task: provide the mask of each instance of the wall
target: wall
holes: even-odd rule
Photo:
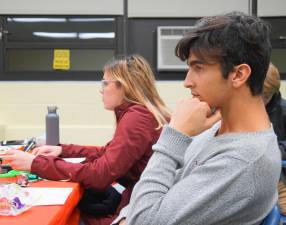
[[[274,0],[276,1],[270,0],[257,0],[257,15],[260,16],[286,16],[286,1],[284,0]]]
[[[79,1],[73,0],[51,0],[47,1],[33,0],[1,0],[0,14],[45,14],[54,15],[58,14],[77,15],[83,14],[98,15],[123,15],[123,0],[83,0]]]
[[[48,105],[57,105],[59,109],[58,111],[60,118],[60,138],[62,143],[94,144],[99,145],[106,143],[112,137],[115,122],[113,113],[109,111],[104,110],[99,91],[100,87],[99,82],[0,82],[0,139],[4,140],[21,139],[28,137],[41,136],[45,131],[45,117]],[[170,108],[174,108],[177,100],[189,95],[188,91],[182,87],[182,81],[166,82],[157,82],[157,86],[162,97]]]
[[[159,18],[166,17],[168,18],[173,17],[177,18],[188,17],[197,17],[213,15],[235,10],[244,12],[248,14],[249,6],[248,8],[249,0],[239,0],[241,1],[233,0],[211,0],[213,1],[205,0],[199,0],[201,1],[193,0],[176,0],[178,1],[170,0],[134,0],[128,0],[128,17],[153,17]]]
[[[248,8],[249,0],[211,0],[213,1],[205,0],[196,1],[198,0],[152,0],[128,0],[128,11],[129,17],[194,17],[211,15],[232,10],[239,10],[247,13],[249,10]],[[75,0],[51,0],[47,1],[31,0],[1,0],[0,14],[54,14],[52,15],[61,14],[74,15],[78,14],[101,15],[123,15],[123,0],[83,0],[79,1]]]
[[[0,139],[20,139],[34,136],[43,135],[45,128],[45,117],[48,105],[55,105],[59,106],[61,142],[66,143],[91,144],[103,144],[111,138],[114,128],[114,117],[112,113],[104,110],[99,93],[99,82],[0,82]],[[129,53],[142,53],[154,66],[156,62],[156,53],[154,43],[154,29],[150,30],[150,26],[171,24],[182,25],[193,21],[194,17],[206,16],[233,10],[238,10],[249,13],[249,0],[243,0],[199,0],[155,0],[128,0],[128,14],[130,27],[127,44]],[[42,14],[55,15],[59,14],[74,15],[123,15],[123,0],[52,0],[48,1],[28,0],[1,0],[0,14],[24,15],[29,14]],[[182,81],[161,81],[156,83],[161,95],[170,108],[174,108],[177,100],[190,95],[188,91],[182,87]],[[275,4],[270,0],[258,0],[258,14],[266,15],[274,15],[266,10],[274,9],[274,14],[278,15],[282,13],[285,17],[285,0],[276,0]],[[283,82],[281,89],[282,95],[286,98],[286,83]],[[146,35],[141,36],[138,30],[144,31]],[[141,42],[146,37],[147,46]],[[140,26],[145,23],[149,26]]]
[[[286,81],[285,80],[281,82],[280,92],[281,92],[283,98],[286,99]]]
[[[60,138],[62,143],[70,143],[103,145],[112,137],[115,122],[113,113],[104,109],[99,91],[100,86],[99,82],[0,82],[0,140],[6,140],[21,139],[29,137],[40,136],[45,133],[45,117],[48,105],[57,105],[59,109],[58,111],[60,118]],[[190,91],[182,87],[183,81],[157,81],[157,86],[160,94],[169,108],[174,109],[178,100],[190,96]],[[281,90],[282,96],[286,99],[286,81],[282,81]]]
[[[151,18],[147,19],[141,18],[132,18],[128,20],[128,30],[127,41],[128,39],[127,52],[130,53],[136,53],[140,54],[148,60],[151,65],[153,69],[162,79],[173,80],[184,79],[185,75],[185,72],[179,71],[156,71],[157,65],[157,26],[190,26],[195,23],[196,19],[192,18],[179,18],[174,19],[166,18]],[[174,51],[175,50],[169,50]]]

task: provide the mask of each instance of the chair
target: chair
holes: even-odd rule
[[[286,216],[282,215],[281,214],[280,221],[281,223],[279,224],[284,225],[286,224]]]
[[[280,223],[280,213],[279,209],[277,205],[275,205],[267,216],[263,221],[262,225],[279,225]]]
[[[263,221],[262,225],[286,225],[286,216],[281,214],[280,215],[280,211],[277,205],[275,205],[267,216]],[[286,168],[286,160],[282,160],[282,168]]]
[[[275,205],[267,216],[264,220],[262,224],[263,225],[286,225],[286,216],[281,214],[280,215],[280,211],[277,205]],[[286,160],[282,160],[282,168],[286,168]]]
[[[281,225],[286,225],[286,216],[281,214],[280,217],[280,219]],[[282,160],[282,168],[286,168],[286,160]]]

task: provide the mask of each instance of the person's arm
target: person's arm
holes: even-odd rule
[[[190,172],[184,178],[179,181],[175,181],[176,170],[183,164],[185,152],[192,139],[167,126],[164,128],[157,144],[153,146],[154,152],[139,181],[135,186],[131,198],[129,208],[126,219],[126,225],[156,225],[160,224],[169,225],[192,224],[208,224],[210,216],[213,224],[219,224],[222,209],[231,209],[237,204],[243,207],[249,200],[248,192],[243,193],[231,193],[235,188],[229,188],[230,184],[234,186],[240,182],[236,182],[240,177],[250,175],[243,172],[246,163],[236,159],[232,159],[226,160],[221,156],[214,157],[206,162],[202,165],[192,165],[193,168],[189,168]],[[248,188],[252,187],[252,183],[248,183]],[[218,199],[221,195],[225,197],[221,199]],[[226,200],[229,195],[229,202]]]
[[[116,219],[110,224],[112,225],[118,225],[125,224],[126,222],[126,218],[127,214],[130,209],[130,205],[129,205],[125,206],[125,207],[121,209],[120,213]]]
[[[278,141],[279,148],[281,153],[282,160],[286,160],[286,140],[282,141]]]
[[[33,160],[32,167],[32,173],[36,173],[43,178],[59,180],[60,179],[69,179],[76,182],[80,182],[86,189],[91,187],[98,190],[102,190],[105,188],[115,180],[125,175],[133,166],[145,153],[148,148],[153,142],[156,124],[155,126],[154,119],[144,113],[140,113],[132,111],[125,114],[118,124],[113,140],[108,145],[103,155],[91,162],[80,164],[71,163],[63,161],[61,158],[53,157],[38,156]]]
[[[286,134],[285,134],[279,138],[277,139],[281,139],[278,143],[282,158],[282,160],[286,160],[286,141],[285,136]],[[283,99],[281,102],[282,106],[281,104],[282,116],[283,117],[282,120],[283,122],[282,127],[284,128],[282,132],[286,129],[286,101]]]
[[[86,146],[70,144],[61,144],[62,150],[60,157],[64,158],[79,157],[85,157],[87,158],[94,157],[96,152],[97,153],[100,154],[106,148],[103,146]]]

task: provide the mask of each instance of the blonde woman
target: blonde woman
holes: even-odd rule
[[[82,146],[74,145],[44,146],[34,149],[33,154],[29,154],[15,150],[7,152],[6,156],[1,157],[11,162],[9,163],[14,169],[29,170],[43,178],[54,180],[70,179],[72,181],[79,182],[87,190],[89,195],[94,191],[99,194],[99,202],[106,197],[106,192],[112,196],[110,186],[115,180],[126,188],[122,194],[120,201],[119,206],[115,207],[115,211],[106,215],[93,215],[83,214],[82,217],[85,224],[101,225],[110,224],[114,218],[124,206],[128,204],[133,187],[138,180],[148,161],[152,153],[152,145],[155,144],[161,132],[162,127],[169,120],[170,114],[159,95],[156,89],[154,76],[149,65],[143,57],[136,55],[120,58],[113,60],[105,65],[101,93],[105,109],[114,111],[116,118],[116,129],[112,140],[104,146]],[[86,162],[76,164],[64,161],[59,157],[86,157]]]

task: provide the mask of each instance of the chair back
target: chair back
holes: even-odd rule
[[[277,205],[275,205],[270,212],[263,221],[262,225],[279,225],[280,223],[280,213],[279,209]]]

